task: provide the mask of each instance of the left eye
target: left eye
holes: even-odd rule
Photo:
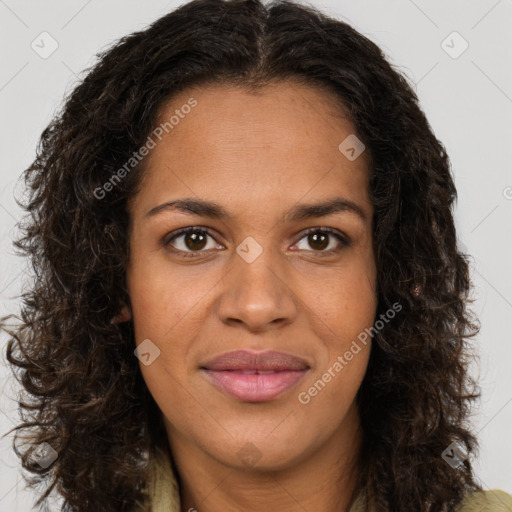
[[[185,253],[185,257],[193,257],[196,253],[205,252],[202,250],[213,249],[216,247],[223,248],[223,246],[215,242],[213,235],[206,229],[195,227],[188,227],[178,231],[171,236],[163,240],[164,247],[171,246],[178,252]],[[296,245],[298,246],[301,241],[305,240],[308,245],[314,249],[313,252],[334,252],[351,244],[349,239],[340,233],[329,228],[309,228]],[[333,242],[332,238],[335,238],[341,247],[336,247],[336,243],[332,244],[329,242]],[[208,237],[214,240],[208,248]],[[302,250],[310,250],[305,248],[297,247]],[[176,243],[177,239],[181,242]]]
[[[334,230],[327,228],[312,228],[307,230],[304,236],[300,240],[306,239],[310,247],[316,247],[315,252],[334,252],[341,249],[335,245],[327,250],[326,247],[329,247],[329,238],[334,237],[341,246],[341,248],[350,245],[348,238]]]

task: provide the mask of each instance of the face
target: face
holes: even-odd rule
[[[365,152],[354,159],[354,152],[339,149],[340,143],[356,132],[353,124],[338,111],[332,97],[317,88],[284,81],[254,93],[230,86],[188,89],[162,108],[158,122],[167,120],[185,103],[196,106],[182,109],[180,119],[144,158],[144,179],[130,206],[130,260],[126,279],[131,303],[124,311],[125,318],[133,318],[137,346],[143,342],[140,367],[147,386],[163,414],[172,450],[203,454],[232,467],[247,467],[247,450],[261,469],[291,467],[336,437],[348,442],[359,421],[354,399],[366,371],[371,343],[364,345],[349,359],[345,355],[361,332],[373,325],[376,311],[376,272],[372,244],[372,207],[368,197],[369,161]],[[214,359],[237,350],[249,351],[248,359],[232,357],[215,367]],[[305,208],[329,201],[332,208]],[[276,358],[264,357],[270,350],[282,353]],[[166,204],[187,199],[197,203]],[[257,369],[273,371],[259,376]],[[193,228],[187,233],[178,233],[184,228]]]

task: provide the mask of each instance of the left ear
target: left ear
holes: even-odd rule
[[[114,317],[111,321],[111,323],[120,323],[128,321],[132,319],[132,313],[130,308],[126,305],[125,304],[122,308],[120,313]]]

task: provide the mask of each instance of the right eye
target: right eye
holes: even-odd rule
[[[200,227],[187,227],[172,233],[164,238],[163,243],[164,247],[169,247],[172,252],[180,253],[184,257],[196,257],[196,253],[202,253],[206,250],[214,248],[220,244],[213,243],[209,248],[204,246],[208,244],[208,237],[212,238],[215,241],[213,236],[208,229]]]

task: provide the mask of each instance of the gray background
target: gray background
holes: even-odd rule
[[[481,451],[476,467],[484,488],[500,488],[512,494],[512,445],[509,436],[512,419],[512,345],[508,325],[512,312],[512,251],[510,222],[512,218],[512,76],[512,0],[453,1],[411,0],[319,1],[311,0],[313,4],[348,22],[379,45],[394,64],[414,82],[421,103],[437,136],[446,146],[451,159],[459,195],[456,212],[456,220],[461,243],[474,258],[472,273],[475,285],[474,308],[482,323],[481,333],[476,340],[481,361],[473,369],[482,386],[483,400],[472,421],[481,441]],[[10,240],[15,233],[14,226],[21,213],[12,196],[22,188],[16,182],[21,172],[32,162],[39,136],[66,94],[73,88],[81,71],[95,61],[95,54],[120,37],[145,26],[182,3],[174,1],[97,0],[47,1],[0,0],[1,67],[0,72],[0,155],[0,315],[15,311],[18,303],[16,296],[21,291],[25,263],[14,255]],[[0,440],[0,511],[30,511],[34,496],[26,492],[9,436]],[[16,386],[2,360],[1,366],[0,433],[5,433],[16,421]],[[48,32],[59,46],[52,55],[42,58],[31,46],[32,42],[49,51],[53,42],[41,32]],[[6,337],[1,337],[1,347],[4,354]]]

